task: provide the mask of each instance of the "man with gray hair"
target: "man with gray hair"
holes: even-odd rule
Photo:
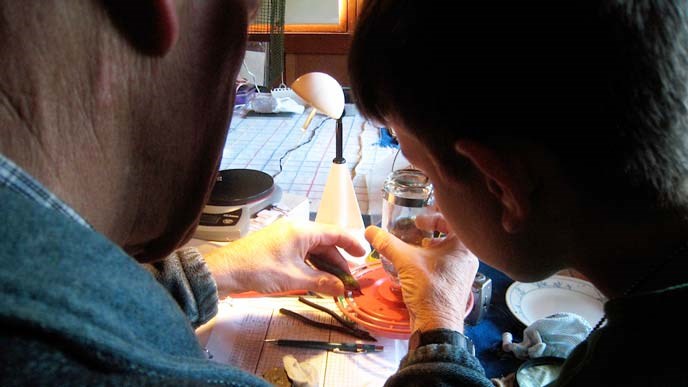
[[[355,239],[334,227],[281,221],[203,257],[192,249],[176,250],[190,238],[214,183],[231,116],[236,76],[244,55],[249,20],[258,8],[256,0],[56,0],[34,1],[1,0],[0,5],[0,259],[0,385],[197,385],[204,384],[269,385],[259,377],[206,359],[192,328],[209,320],[216,311],[218,297],[249,290],[267,292],[306,289],[337,295],[345,291],[338,277],[311,268],[303,260],[311,254],[345,270],[349,269],[337,246],[356,256],[365,252]]]

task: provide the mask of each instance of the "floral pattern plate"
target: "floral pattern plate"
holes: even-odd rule
[[[527,326],[537,320],[554,314],[563,312],[574,313],[584,318],[591,326],[595,326],[604,315],[603,306],[607,299],[588,281],[566,276],[555,275],[547,279],[531,283],[515,282],[510,285],[506,293],[506,302],[509,309],[517,319]]]

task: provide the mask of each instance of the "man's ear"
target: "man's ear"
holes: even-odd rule
[[[460,140],[455,143],[455,150],[471,161],[479,172],[484,176],[488,189],[502,205],[502,226],[508,233],[515,233],[519,231],[529,216],[530,208],[530,193],[534,190],[534,185],[526,163],[504,154],[493,148],[474,141],[466,140]]]
[[[165,56],[176,43],[179,31],[179,22],[177,14],[175,0],[103,0],[106,7],[115,25],[127,38],[132,45],[144,54],[155,56]]]

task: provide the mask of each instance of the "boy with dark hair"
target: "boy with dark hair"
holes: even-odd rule
[[[679,358],[668,353],[683,329],[671,312],[688,301],[688,180],[688,4],[684,1],[601,1],[444,3],[440,5],[410,0],[366,0],[351,47],[350,75],[359,110],[370,119],[394,129],[406,158],[433,180],[437,202],[443,213],[429,226],[449,233],[447,238],[427,248],[409,246],[374,226],[365,235],[377,250],[391,260],[399,273],[414,332],[409,353],[388,385],[490,385],[476,359],[463,348],[463,302],[468,296],[478,263],[465,249],[518,281],[539,281],[567,267],[581,272],[611,300],[605,305],[606,320],[570,355],[556,384],[563,386],[619,385],[687,385]]]

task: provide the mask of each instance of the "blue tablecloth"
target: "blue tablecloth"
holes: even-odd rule
[[[515,341],[521,341],[523,331],[525,327],[523,323],[516,319],[507,307],[505,295],[507,289],[513,281],[503,273],[481,262],[479,271],[484,274],[492,280],[493,290],[491,305],[485,317],[475,326],[465,325],[465,334],[472,339],[476,348],[476,354],[485,369],[487,377],[498,378],[515,371],[523,361],[515,358],[511,353],[506,353],[501,350],[501,337],[503,332],[512,332]]]

